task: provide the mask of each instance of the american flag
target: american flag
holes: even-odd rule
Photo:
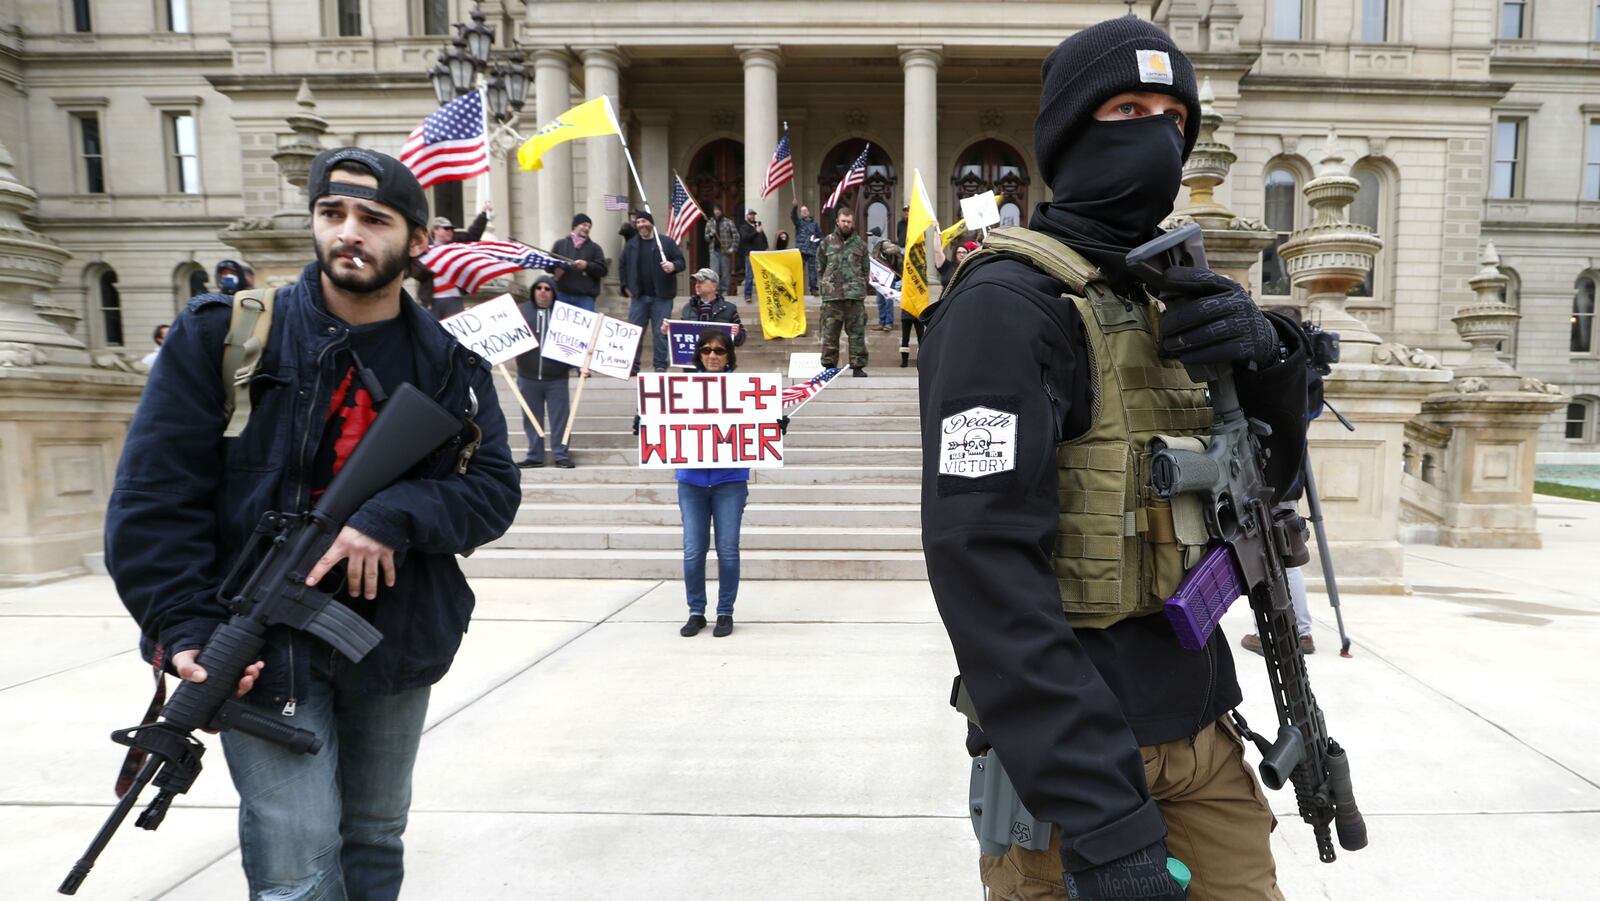
[[[482,95],[476,91],[457,98],[424,119],[411,133],[401,152],[400,161],[416,175],[422,187],[426,188],[440,182],[465,180],[490,170],[486,145]]]
[[[835,377],[844,370],[840,367],[826,369],[807,380],[784,389],[782,397],[785,414],[790,415],[821,391]]]
[[[773,158],[767,169],[760,197],[765,198],[775,191],[782,185],[792,180],[794,175],[793,162],[788,132],[786,129],[775,150]]]
[[[688,192],[679,175],[674,171],[674,181],[670,199],[671,215],[667,231],[673,240],[681,243],[696,221],[704,218],[704,213]]]
[[[823,211],[832,208],[838,204],[846,191],[850,188],[864,183],[865,177],[865,170],[870,144],[868,144],[853,163],[823,207]]]
[[[603,208],[607,211],[622,211],[627,210],[629,206],[628,197],[625,195],[617,195],[603,194]]]
[[[420,257],[421,264],[433,272],[435,289],[456,288],[466,294],[476,293],[485,282],[522,269],[542,269],[548,271],[570,262],[551,254],[516,242],[498,241],[442,243],[431,248]]]

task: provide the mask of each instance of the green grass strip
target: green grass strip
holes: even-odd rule
[[[1557,482],[1535,481],[1534,493],[1594,502],[1600,502],[1600,489],[1594,488],[1569,485]]]

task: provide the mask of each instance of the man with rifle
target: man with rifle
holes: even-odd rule
[[[399,895],[412,772],[431,687],[451,667],[475,600],[454,558],[504,534],[520,502],[520,484],[488,365],[445,333],[400,287],[409,264],[427,248],[427,201],[414,175],[394,158],[357,147],[323,152],[313,161],[308,182],[316,257],[294,284],[233,304],[222,295],[197,296],[170,329],[167,361],[153,372],[128,435],[107,517],[106,562],[126,606],[140,624],[143,655],[192,684],[225,677],[246,708],[226,704],[208,724],[178,699],[200,697],[185,683],[162,714],[163,721],[217,728],[240,801],[240,844],[251,897],[393,899]],[[400,452],[362,443],[369,426],[382,433],[389,414],[416,418],[413,430],[434,432],[383,484],[354,487],[339,474]],[[289,580],[340,596],[344,608],[306,591],[300,613],[258,611],[281,600]],[[250,539],[257,529],[295,540],[270,542],[266,560],[238,592],[226,573],[256,570],[261,548]],[[265,623],[260,655],[246,666],[234,645]],[[209,671],[197,662],[202,648],[240,675]],[[307,521],[328,533],[288,529],[285,519],[315,509]],[[232,650],[207,646],[226,637]]]
[[[1130,253],[1160,236],[1199,132],[1200,105],[1192,64],[1165,33],[1131,16],[1094,25],[1063,42],[1046,58],[1034,149],[1053,196],[1034,211],[1029,228],[994,229],[930,310],[920,380],[923,444],[922,530],[929,578],[961,672],[954,701],[971,718],[967,750],[976,757],[972,804],[983,850],[979,869],[993,899],[1135,899],[1231,901],[1281,900],[1269,840],[1274,815],[1243,760],[1242,728],[1227,715],[1243,699],[1227,643],[1217,631],[1186,651],[1163,609],[1189,571],[1234,535],[1213,535],[1214,513],[1197,478],[1166,494],[1152,484],[1152,456],[1162,448],[1200,451],[1211,438],[1214,419],[1207,388],[1187,367],[1214,366],[1226,371],[1268,454],[1258,487],[1278,500],[1289,495],[1305,449],[1307,367],[1301,334],[1290,322],[1262,314],[1243,287],[1206,269],[1201,259],[1175,268],[1176,254],[1156,265],[1160,288],[1127,261]],[[1275,537],[1295,531],[1276,523]]]

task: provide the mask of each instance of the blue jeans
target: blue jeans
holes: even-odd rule
[[[670,354],[667,337],[661,333],[661,323],[671,316],[672,299],[635,295],[630,302],[628,318],[632,324],[645,327],[645,335],[652,339],[653,367],[655,372],[666,372],[670,367]],[[643,344],[641,340],[634,363],[634,369],[638,370],[642,366]]]
[[[557,292],[556,296],[556,300],[560,302],[565,302],[584,309],[591,312],[595,311],[596,298],[592,296],[561,292]]]
[[[728,285],[731,270],[731,255],[727,252],[711,251],[710,256],[713,270],[717,273],[719,285]]]
[[[335,663],[333,676],[313,669],[312,682],[301,691],[294,717],[273,711],[283,723],[314,732],[324,742],[318,755],[299,755],[254,737],[230,731],[221,735],[231,777],[240,797],[239,828],[243,866],[252,899],[281,901],[393,901],[398,898],[404,873],[402,835],[408,821],[413,770],[431,689],[427,686],[390,696],[358,694],[345,689],[338,671],[351,669],[342,659]]]
[[[753,268],[750,261],[750,257],[747,252],[744,256],[744,277],[742,293],[745,300],[751,299],[754,292],[754,287]]]
[[[809,254],[802,254],[805,276],[804,294],[819,295],[819,289],[817,283],[818,274],[817,267],[817,259],[815,253]]]
[[[719,594],[716,612],[718,616],[732,615],[740,578],[739,551],[740,524],[748,495],[748,483],[744,481],[722,483],[708,488],[678,482],[679,503],[684,529],[684,578],[689,609],[692,615],[704,615],[707,603],[706,584],[706,560],[712,523],[714,518],[718,568]]]
[[[894,302],[882,294],[875,291],[877,303],[878,325],[886,327],[891,327],[895,324],[893,314]]]
[[[569,411],[568,378],[534,379],[518,375],[517,379],[518,387],[528,405],[536,414],[545,416],[543,421],[553,448],[555,459],[559,461],[569,459],[568,447],[561,439],[567,427]],[[537,434],[524,411],[522,418],[528,445],[527,459],[544,461],[544,440]]]

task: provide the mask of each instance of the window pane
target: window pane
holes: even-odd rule
[[[1583,440],[1585,435],[1589,409],[1588,404],[1581,402],[1572,402],[1567,407],[1565,438]]]
[[[1369,169],[1359,169],[1353,174],[1360,186],[1359,192],[1351,204],[1348,216],[1352,222],[1364,225],[1378,232],[1378,220],[1381,201],[1379,179],[1377,173]]]
[[[190,272],[188,279],[188,294],[191,298],[207,292],[207,275],[204,269],[196,269]]]
[[[190,115],[176,115],[172,117],[174,129],[174,145],[176,153],[182,156],[194,156],[197,151],[197,141],[194,116]]]
[[[1600,122],[1590,122],[1588,129],[1587,150],[1582,199],[1592,201],[1600,200]],[[1600,10],[1600,2],[1597,2],[1597,10]],[[1596,25],[1600,28],[1600,21]]]
[[[1500,35],[1501,39],[1519,39],[1523,37],[1523,21],[1524,3],[1519,0],[1506,0],[1502,5]]]
[[[881,201],[875,201],[868,205],[866,212],[867,231],[875,227],[880,229],[881,233],[889,237],[893,237],[890,227],[889,218],[889,208],[887,204]]]
[[[1274,17],[1273,38],[1280,40],[1300,40],[1302,31],[1301,24],[1301,0],[1274,0]]]
[[[337,23],[339,36],[360,36],[362,32],[361,24],[360,0],[337,0]]]
[[[1387,40],[1388,0],[1362,0],[1362,29],[1361,36],[1363,41],[1374,42],[1381,42]]]
[[[443,35],[449,32],[449,0],[423,0],[424,33],[430,35]]]
[[[93,114],[85,114],[77,117],[80,134],[80,152],[83,159],[84,182],[82,187],[86,193],[105,193],[103,164],[98,117]]]
[[[1278,254],[1278,249],[1288,238],[1287,233],[1280,233],[1273,243],[1263,252],[1262,269],[1262,295],[1287,295],[1291,293],[1291,284],[1284,264]]]
[[[78,32],[91,32],[90,0],[73,0],[74,29]]]
[[[1571,326],[1570,351],[1574,353],[1589,353],[1592,349],[1592,335],[1595,310],[1595,283],[1593,279],[1585,277],[1578,280],[1574,299]]]
[[[186,33],[190,31],[189,18],[188,0],[167,0],[169,30],[176,33]]]
[[[1021,224],[1021,209],[1016,203],[1008,202],[1000,206],[1000,225],[1005,226],[1015,226]]]
[[[1520,120],[1506,119],[1496,122],[1495,141],[1495,161],[1513,161],[1517,159],[1519,140]]]
[[[1294,230],[1297,188],[1295,176],[1287,170],[1277,169],[1268,173],[1265,186],[1265,225],[1271,230],[1279,232],[1288,232]]]
[[[122,312],[120,308],[120,298],[116,285],[117,277],[114,272],[108,271],[101,274],[99,281],[100,303],[105,329],[105,341],[108,346],[119,346],[123,345]]]

